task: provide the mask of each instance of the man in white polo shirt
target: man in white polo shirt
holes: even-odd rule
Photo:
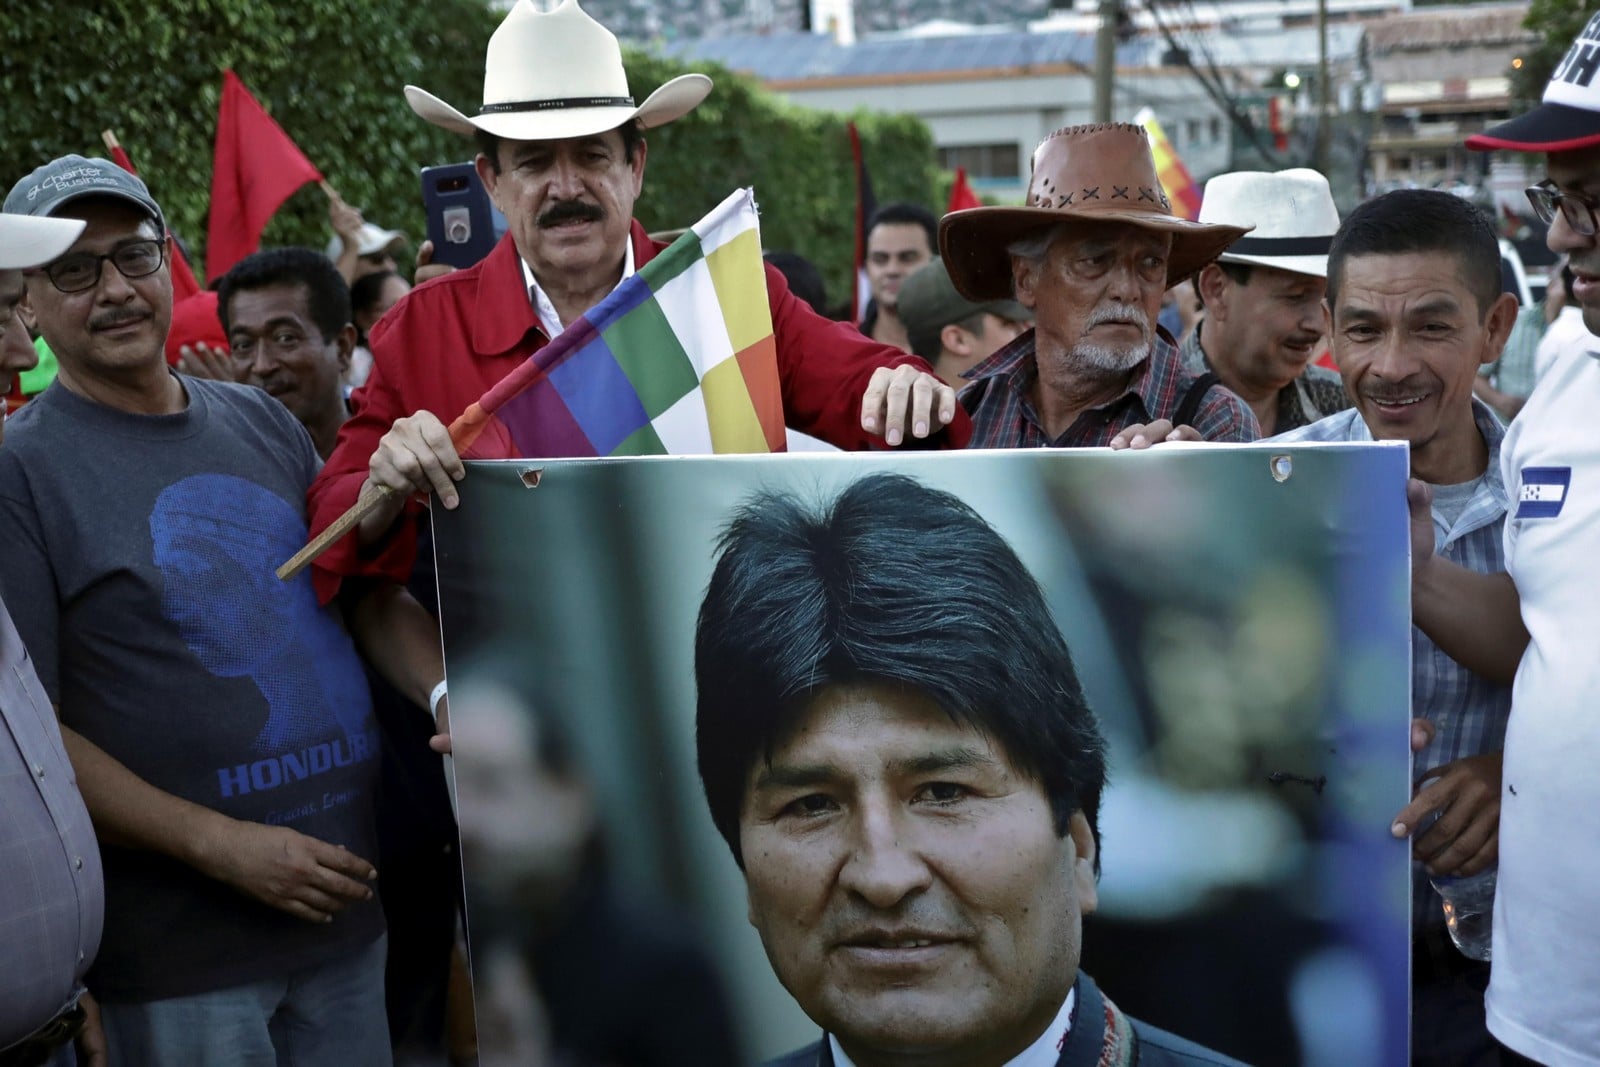
[[[1484,671],[1515,672],[1502,781],[1499,876],[1494,918],[1492,975],[1487,997],[1488,1026],[1514,1063],[1600,1064],[1600,923],[1593,914],[1600,877],[1600,738],[1593,707],[1600,688],[1599,626],[1592,574],[1600,549],[1600,439],[1591,425],[1600,406],[1600,361],[1588,354],[1558,362],[1511,426],[1502,445],[1502,473],[1512,501],[1504,535],[1508,575],[1475,576],[1421,552],[1415,542],[1414,609],[1418,624],[1463,664]],[[1549,223],[1548,246],[1570,258],[1576,300],[1591,332],[1600,333],[1600,16],[1594,17],[1557,68],[1538,108],[1466,141],[1470,149],[1546,153],[1545,179],[1528,191],[1534,209]],[[1414,516],[1425,494],[1413,492]]]

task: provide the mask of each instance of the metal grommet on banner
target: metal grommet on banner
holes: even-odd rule
[[[519,477],[525,488],[533,489],[538,488],[542,479],[542,468],[534,468],[523,469]]]
[[[1282,483],[1288,480],[1293,472],[1293,461],[1289,455],[1280,454],[1272,457],[1270,461],[1270,471],[1275,481]]]

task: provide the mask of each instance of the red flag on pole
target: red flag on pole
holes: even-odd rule
[[[235,263],[257,250],[265,225],[281,204],[302,185],[323,180],[319,171],[253,97],[232,70],[226,70],[218,118],[212,186],[206,263],[208,283],[223,274]]]
[[[168,251],[174,303],[201,292],[201,288],[186,258],[174,239],[168,238]],[[130,157],[120,144],[111,130],[102,132],[102,138],[116,164],[129,173],[137,176],[137,171]]]
[[[867,229],[876,208],[870,180],[864,161],[859,134],[855,122],[846,122],[851,145],[856,191],[855,247],[854,256],[855,293],[852,303],[851,321],[859,324],[865,316],[870,296],[870,289],[865,268],[867,249]]]
[[[969,185],[964,167],[957,167],[956,177],[952,187],[947,209],[947,213],[972,208],[983,207],[982,202]]]

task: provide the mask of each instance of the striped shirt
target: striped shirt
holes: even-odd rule
[[[974,424],[968,448],[1103,447],[1124,428],[1174,416],[1197,377],[1181,368],[1176,349],[1162,332],[1155,337],[1153,353],[1135,369],[1123,392],[1106,402],[1082,412],[1071,426],[1053,440],[1048,434],[1029,396],[1038,376],[1035,354],[1035,331],[1030,329],[964,374],[971,382],[959,395]],[[1228,442],[1249,442],[1260,438],[1256,419],[1244,401],[1218,382],[1206,391],[1192,424],[1205,440]]]
[[[1280,433],[1308,425],[1336,412],[1350,409],[1351,403],[1339,374],[1309,363],[1297,378],[1278,392],[1276,429]],[[1185,369],[1196,375],[1215,370],[1202,347],[1200,339],[1201,329],[1198,324],[1185,339],[1180,348],[1180,355]]]
[[[1425,780],[1433,769],[1463,757],[1502,751],[1511,701],[1511,687],[1494,684],[1467,670],[1440,650],[1420,629],[1413,627],[1413,715],[1431,720],[1437,731],[1433,742],[1414,757],[1415,781]],[[1435,553],[1475,572],[1488,574],[1506,571],[1502,533],[1510,501],[1501,474],[1500,453],[1504,430],[1495,413],[1480,400],[1473,398],[1474,420],[1488,448],[1488,466],[1474,493],[1451,522],[1444,522],[1435,510]],[[1431,955],[1456,952],[1445,934],[1441,905],[1420,862],[1413,865],[1413,939]],[[1272,437],[1275,442],[1362,442],[1374,439],[1356,409],[1346,410],[1303,428]]]

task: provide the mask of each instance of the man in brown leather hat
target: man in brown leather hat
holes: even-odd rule
[[[1072,126],[1053,132],[1037,149],[1025,207],[985,207],[950,213],[941,221],[940,245],[953,284],[974,302],[1014,297],[1034,313],[1036,326],[967,373],[972,384],[960,397],[974,421],[970,447],[1105,446],[1123,428],[1162,419],[1194,427],[1205,440],[1250,442],[1259,436],[1257,422],[1244,402],[1209,375],[1196,375],[1182,369],[1172,340],[1155,326],[1163,292],[1211,261],[1249,228],[1192,222],[1174,215],[1159,182],[1144,129],[1131,123]]]

